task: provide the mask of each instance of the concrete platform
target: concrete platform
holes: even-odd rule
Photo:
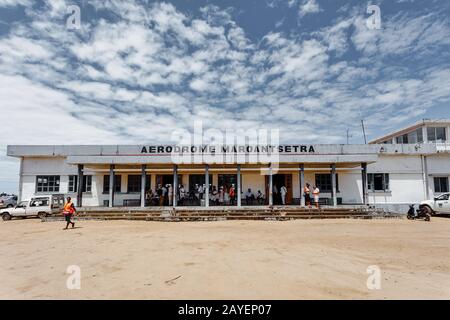
[[[360,206],[350,207],[323,207],[319,209],[313,208],[306,208],[298,206],[278,206],[274,207],[260,206],[252,206],[250,207],[152,207],[147,208],[137,207],[133,208],[129,207],[120,207],[110,208],[98,207],[82,208],[78,209],[78,216],[74,219],[117,220],[134,220],[157,221],[206,221],[229,220],[282,220],[305,219],[321,219],[354,218],[368,219],[379,218],[398,218],[404,215],[387,212],[372,208]],[[48,221],[63,220],[62,216],[45,217],[42,221]]]

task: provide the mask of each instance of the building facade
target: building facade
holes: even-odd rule
[[[169,185],[174,190],[179,190],[179,186],[183,185],[186,196],[180,200],[178,192],[171,192],[170,203],[163,204],[172,206],[197,205],[211,206],[217,204],[217,199],[211,196],[215,187],[218,192],[222,186],[227,190],[233,185],[236,190],[235,202],[219,203],[239,206],[252,205],[282,205],[283,201],[279,196],[282,185],[287,189],[284,205],[304,205],[303,186],[307,183],[318,186],[321,191],[321,203],[325,205],[374,205],[402,211],[405,206],[449,191],[450,163],[450,147],[446,143],[450,133],[450,121],[425,121],[376,140],[367,145],[296,145],[254,148],[247,146],[228,146],[219,152],[207,146],[186,146],[179,148],[172,146],[109,145],[95,146],[8,146],[7,155],[20,158],[19,198],[24,200],[40,194],[63,193],[77,200],[77,206],[150,206],[149,190],[155,192],[159,185]],[[202,201],[196,202],[199,196],[197,185],[211,185],[203,191]],[[256,197],[259,190],[264,199],[255,200],[246,198],[251,193]],[[257,157],[268,152],[276,157]],[[174,157],[175,151],[185,157]],[[221,156],[211,158],[212,154]]]

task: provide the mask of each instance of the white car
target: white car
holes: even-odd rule
[[[428,213],[432,214],[436,214],[445,213],[450,214],[450,193],[445,193],[431,200],[422,201],[420,205],[420,208],[428,211]]]
[[[36,217],[36,216],[41,218],[59,213],[64,205],[64,194],[56,194],[54,195],[47,195],[37,196],[28,201],[22,201],[14,207],[0,210],[0,215],[4,221],[10,220],[14,217],[20,217],[24,218],[29,217]]]

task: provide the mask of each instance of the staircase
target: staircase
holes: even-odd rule
[[[363,207],[326,207],[319,209],[312,209],[300,207],[243,207],[239,208],[221,207],[197,207],[161,208],[153,207],[151,208],[82,208],[78,210],[78,215],[74,220],[132,220],[155,221],[208,221],[231,220],[283,220],[306,219],[327,219],[350,218],[366,219],[381,218],[399,218],[403,215],[383,211],[378,209]],[[54,216],[41,219],[44,221],[54,221],[63,220],[63,216]]]

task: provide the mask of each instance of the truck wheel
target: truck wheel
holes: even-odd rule
[[[12,217],[11,216],[9,213],[4,213],[2,216],[3,221],[7,221],[11,220]]]
[[[427,205],[422,208],[422,213],[425,215],[431,216],[435,214],[434,213],[432,209]]]
[[[39,212],[38,215],[38,217],[42,219],[46,217],[48,215],[44,212]]]

